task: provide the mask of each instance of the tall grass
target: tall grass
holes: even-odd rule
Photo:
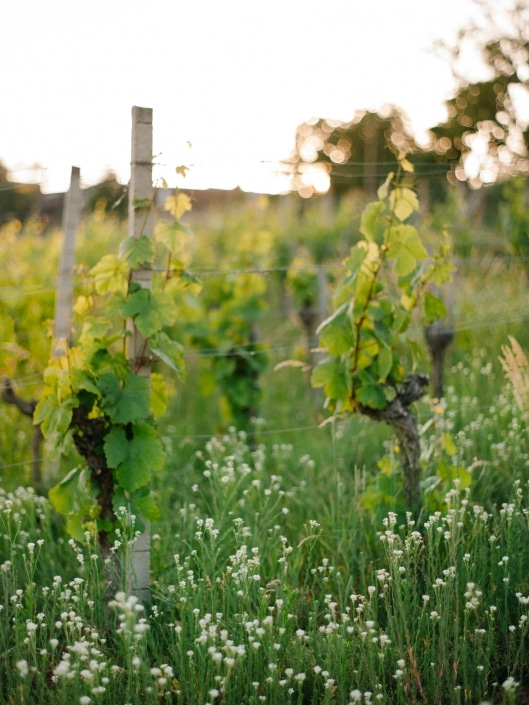
[[[251,449],[244,435],[234,432],[211,440],[183,467],[175,463],[159,481],[163,491],[164,519],[153,527],[153,601],[147,609],[132,596],[120,592],[106,607],[100,557],[88,534],[84,546],[66,541],[46,500],[25,489],[0,494],[0,679],[3,703],[215,703],[265,702],[274,703],[439,703],[518,702],[527,682],[526,639],[529,598],[529,555],[525,549],[529,536],[529,486],[515,480],[508,501],[496,509],[469,502],[468,493],[454,488],[445,497],[445,508],[416,523],[391,511],[380,521],[362,509],[361,487],[349,486],[333,463],[323,466],[286,444]],[[124,561],[134,538],[127,534],[128,517],[124,517],[123,542],[118,550]]]

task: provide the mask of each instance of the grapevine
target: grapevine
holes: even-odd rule
[[[414,312],[419,309],[427,326],[447,314],[443,301],[428,289],[430,284],[441,285],[450,280],[453,266],[450,260],[451,246],[446,235],[433,256],[429,256],[416,227],[406,221],[420,208],[416,194],[405,182],[404,176],[412,172],[413,166],[404,158],[400,158],[397,174],[391,173],[378,191],[378,199],[367,205],[362,215],[360,229],[364,239],[353,246],[343,264],[343,277],[337,284],[334,300],[335,311],[318,328],[320,348],[328,355],[312,372],[312,386],[323,387],[326,398],[326,407],[336,416],[360,413],[376,420],[384,421],[393,427],[402,445],[402,468],[407,503],[410,508],[416,508],[419,496],[419,471],[420,443],[416,421],[409,407],[427,391],[428,376],[418,373],[408,374],[402,357],[409,353],[415,365],[420,353],[419,345],[408,334]]]

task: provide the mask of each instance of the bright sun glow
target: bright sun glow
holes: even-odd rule
[[[315,116],[348,121],[358,109],[375,109],[389,102],[408,112],[420,140],[426,129],[445,118],[443,103],[455,86],[449,68],[431,49],[436,39],[453,39],[458,29],[468,21],[473,0],[409,0],[399,3],[388,0],[372,3],[333,0],[324,7],[316,0],[270,0],[266,3],[214,2],[175,3],[168,0],[153,0],[147,12],[139,0],[94,0],[89,4],[52,0],[47,3],[34,3],[22,22],[18,3],[7,3],[2,9],[4,36],[0,50],[3,65],[10,68],[2,74],[3,109],[0,114],[0,160],[13,170],[13,179],[41,181],[44,191],[66,190],[72,165],[79,166],[84,184],[99,180],[112,169],[124,183],[129,179],[131,106],[153,107],[156,175],[176,186],[175,166],[185,163],[192,167],[185,185],[281,192],[289,187],[281,163],[293,150],[296,127]],[[316,174],[313,189],[324,189],[323,174]],[[41,170],[27,170],[36,163]],[[340,163],[339,153],[330,157]]]

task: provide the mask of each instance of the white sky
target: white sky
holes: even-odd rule
[[[85,184],[100,180],[107,169],[114,169],[123,183],[129,179],[131,109],[133,104],[154,109],[154,152],[167,167],[154,170],[175,186],[174,168],[181,164],[194,164],[184,185],[188,187],[241,187],[251,191],[270,188],[270,177],[258,161],[286,158],[293,148],[296,126],[313,117],[351,120],[356,109],[375,109],[384,103],[394,103],[407,112],[418,134],[445,119],[443,104],[455,87],[448,66],[431,52],[435,39],[450,39],[467,23],[474,6],[472,0],[204,0],[5,0],[0,3],[0,160],[9,167],[15,180],[28,180],[36,174],[19,170],[39,162],[44,191],[67,190],[72,166],[79,166]]]

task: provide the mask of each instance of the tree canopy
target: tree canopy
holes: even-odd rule
[[[457,84],[453,97],[446,101],[447,119],[430,129],[431,143],[422,147],[416,143],[408,117],[399,107],[388,106],[380,112],[358,111],[350,122],[319,118],[310,120],[297,127],[295,147],[289,162],[293,171],[292,188],[307,197],[331,187],[338,197],[356,185],[372,195],[399,153],[412,153],[417,175],[427,175],[437,197],[443,193],[442,182],[460,180],[475,188],[488,183],[500,182],[516,174],[529,173],[529,114],[523,114],[522,104],[529,105],[529,4],[524,0],[475,0],[479,12],[475,19],[461,30],[454,45],[439,42],[451,65]],[[469,76],[469,66],[476,64],[477,56],[481,75]]]
[[[395,154],[411,152],[418,149],[412,134],[409,117],[396,106],[387,106],[382,112],[358,111],[350,122],[319,118],[308,121],[297,127],[295,147],[289,162],[294,167],[293,188],[306,197],[328,189],[329,182],[338,197],[355,185],[361,187],[372,196],[380,182],[385,177],[390,165],[395,165]]]
[[[468,180],[475,186],[504,179],[515,174],[529,171],[529,115],[524,115],[521,106],[529,97],[529,6],[525,0],[474,0],[480,10],[479,17],[461,30],[454,46],[439,45],[446,51],[459,85],[455,94],[447,103],[448,118],[444,123],[432,128],[434,150],[439,159],[458,163],[455,174],[460,180]],[[470,55],[477,55],[481,62],[482,76],[481,81],[469,76]]]
[[[23,221],[38,209],[38,202],[40,195],[40,186],[33,184],[29,184],[17,183],[11,179],[8,169],[0,162],[0,224],[4,223],[10,220],[15,219]]]

